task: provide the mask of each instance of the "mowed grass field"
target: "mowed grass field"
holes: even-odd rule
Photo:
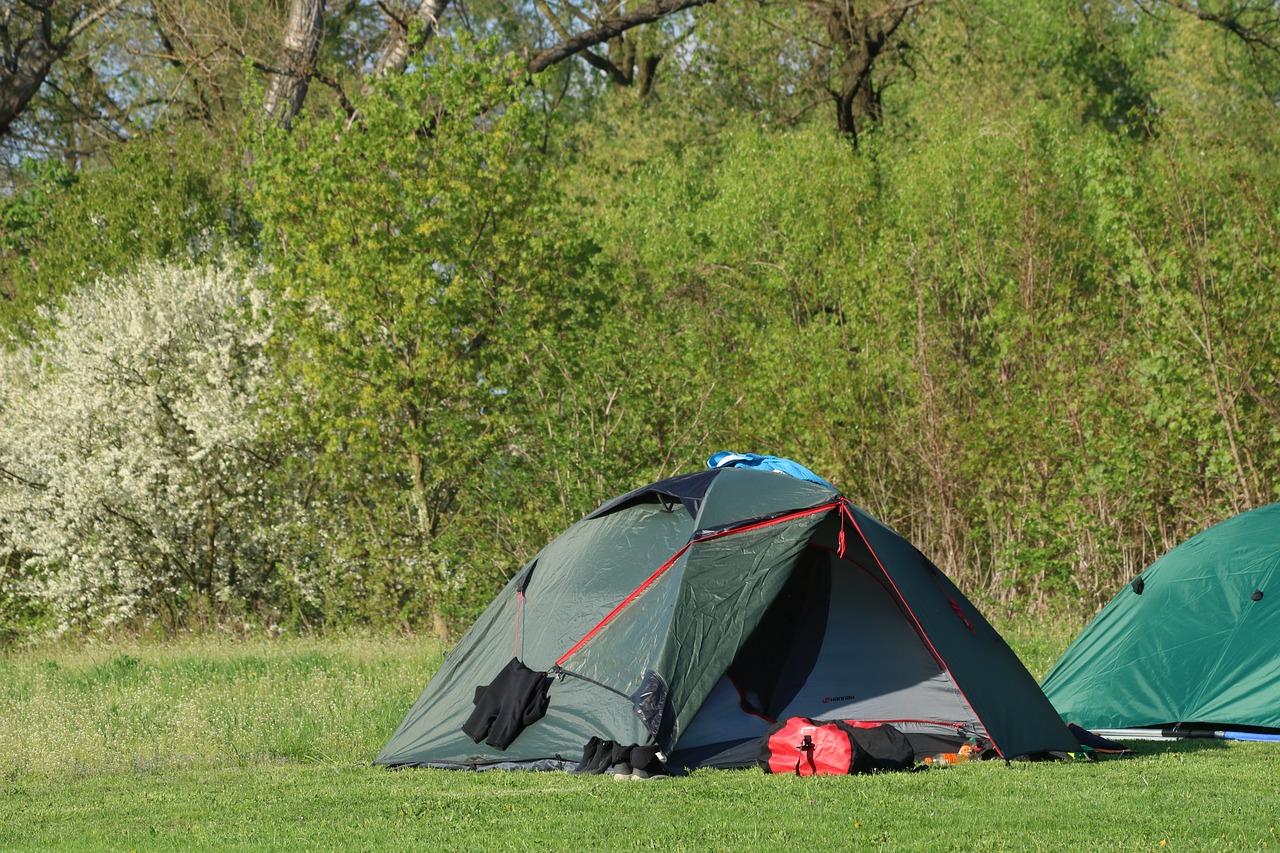
[[[744,771],[702,771],[680,779],[637,783],[559,773],[468,773],[430,770],[388,771],[370,763],[440,661],[441,647],[435,640],[346,637],[322,640],[193,640],[160,644],[123,642],[10,653],[0,659],[0,850],[52,850],[840,850],[878,847],[938,850],[1199,850],[1280,848],[1280,746],[1209,741],[1143,744],[1133,759],[1036,763],[987,762],[911,774],[805,779]],[[1023,619],[998,625],[1036,676],[1042,675],[1081,625]]]

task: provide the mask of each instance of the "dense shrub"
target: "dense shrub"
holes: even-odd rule
[[[0,196],[0,328],[9,336],[29,341],[42,323],[40,309],[104,277],[119,276],[147,261],[198,262],[223,246],[248,246],[253,238],[253,225],[243,212],[235,173],[224,168],[227,155],[216,142],[191,128],[174,138],[135,139],[113,151],[110,163],[89,163],[75,169],[51,162],[30,162],[28,185],[11,197]]]
[[[273,372],[266,348],[272,327],[250,272],[225,262],[197,268],[149,265],[128,276],[102,281],[71,298],[64,309],[51,313],[52,333],[36,345],[6,355],[0,383],[0,503],[6,565],[24,565],[21,583],[27,597],[48,604],[63,630],[76,625],[110,625],[140,617],[177,616],[199,598],[216,607],[260,601],[277,580],[272,569],[281,558],[266,531],[277,452],[259,420],[258,398]]]

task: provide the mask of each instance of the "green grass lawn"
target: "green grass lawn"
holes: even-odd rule
[[[440,646],[432,640],[346,638],[323,640],[122,644],[16,653],[0,658],[0,850],[286,849],[290,850],[515,849],[839,850],[878,846],[956,850],[1087,849],[1260,849],[1280,847],[1280,746],[1210,741],[1143,745],[1137,757],[1125,760],[967,765],[912,774],[806,779],[743,771],[702,771],[682,779],[630,783],[561,773],[469,773],[426,770],[388,771],[369,764],[439,662]],[[1042,625],[1024,619],[999,626],[1036,675],[1041,675],[1078,626]]]

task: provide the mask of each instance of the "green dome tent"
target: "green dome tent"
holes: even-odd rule
[[[1079,747],[1017,657],[957,588],[915,548],[827,486],[770,471],[721,468],[666,479],[610,501],[558,537],[519,571],[451,652],[374,762],[381,765],[468,768],[517,767],[575,770],[591,738],[659,748],[669,767],[751,766],[760,737],[773,721],[797,716],[889,722],[905,732],[919,758],[978,737],[1005,757],[1074,750]],[[521,691],[547,674],[546,712],[494,743],[469,727],[511,667],[532,669],[534,681],[519,681]],[[500,709],[509,721],[529,708]]]
[[[1280,583],[1280,503],[1234,516],[1180,544],[1147,568],[1108,603],[1069,647],[1041,684],[1063,719],[1097,731],[1154,727],[1167,730],[1280,729]]]

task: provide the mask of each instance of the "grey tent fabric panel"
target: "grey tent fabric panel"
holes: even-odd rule
[[[880,564],[888,570],[890,579],[935,654],[939,657],[983,725],[999,753],[1006,758],[1053,751],[1065,753],[1078,750],[1079,746],[1033,678],[1007,644],[956,586],[909,542],[860,509],[850,506],[850,513]]]
[[[833,550],[818,550],[820,562],[805,562],[805,569],[830,574],[830,584],[815,584],[808,594],[823,597],[805,606],[820,606],[828,613],[816,656],[811,661],[809,650],[797,647],[791,634],[776,637],[778,643],[791,644],[786,669],[807,668],[806,678],[777,715],[777,720],[794,716],[891,722],[905,730],[955,737],[986,737],[986,731],[951,679],[904,616],[864,546],[855,542],[846,560],[838,558]],[[727,677],[721,678],[675,746],[679,750],[692,750],[762,735],[771,722],[742,709],[743,698]],[[735,666],[753,666],[749,659],[735,661]],[[754,702],[749,695],[745,700],[749,708]]]
[[[561,665],[564,669],[582,677],[594,680],[629,696],[638,690],[647,673],[653,670],[667,635],[680,591],[687,557],[687,553],[671,561],[660,575],[636,594],[633,600],[611,618],[606,628],[587,641]]]
[[[903,721],[934,722],[972,728],[977,718],[948,673],[937,662],[913,627],[905,620],[887,587],[873,575],[880,573],[873,565],[864,567],[831,554],[828,569],[831,573],[830,617],[817,661],[799,693],[792,699],[781,717],[810,716],[871,721]],[[870,560],[869,553],[859,562]]]
[[[742,698],[728,676],[724,674],[717,682],[690,723],[683,730],[676,744],[677,749],[694,749],[714,744],[728,743],[763,736],[771,725],[772,721],[747,711],[742,707]]]
[[[799,480],[782,473],[730,468],[719,470],[718,475],[707,491],[696,523],[699,529],[709,529],[756,518],[830,503],[839,497],[839,492],[815,483]],[[761,481],[762,477],[774,479]]]
[[[598,686],[571,676],[553,682],[546,716],[522,732],[507,751],[496,750],[484,743],[474,743],[454,724],[462,710],[449,714],[437,712],[431,716],[439,723],[412,726],[410,737],[395,741],[394,761],[385,760],[392,743],[374,763],[402,765],[432,764],[466,766],[516,760],[521,762],[555,759],[578,762],[591,732],[621,743],[642,743],[647,736],[640,721],[633,712],[630,701]]]
[[[496,676],[509,659],[516,640],[516,588],[520,579],[518,575],[498,595],[443,663],[375,760],[375,764],[419,763],[431,755],[443,736],[441,721],[448,720],[458,736],[471,743],[462,733],[461,725],[471,713],[474,688]]]
[[[692,519],[681,509],[669,512],[659,503],[644,503],[619,512],[581,522],[559,537],[540,554],[536,570],[527,589],[524,609],[522,658],[529,667],[544,670],[552,666],[685,545],[693,529]]]
[[[419,756],[431,754],[448,761],[470,762],[487,755],[460,732],[460,726],[472,710],[475,687],[488,683],[515,654],[533,670],[549,670],[559,657],[595,627],[650,574],[686,543],[693,526],[688,513],[667,511],[658,503],[645,503],[625,511],[579,522],[547,546],[530,564],[534,571],[525,584],[525,600],[519,607],[516,592],[523,578],[518,574],[495,599],[458,644],[374,762],[380,764],[423,763]],[[566,711],[566,697],[578,695],[578,686],[565,687],[569,679],[552,687],[547,716],[522,733],[516,744],[522,753],[539,740],[533,733],[586,724],[572,739],[557,733],[550,741],[558,750],[569,747],[568,739],[584,742],[593,734],[615,739],[633,737],[638,728],[634,715],[612,713],[598,720],[588,711]],[[610,706],[627,704],[609,699]],[[590,562],[584,566],[583,555],[590,555]],[[613,697],[599,687],[592,690]]]
[[[832,510],[695,543],[689,557],[670,633],[659,659],[657,669],[669,682],[676,715],[671,737],[678,742],[679,733],[687,727],[785,582],[815,528]],[[783,475],[727,469],[726,473],[754,473],[766,477]]]

